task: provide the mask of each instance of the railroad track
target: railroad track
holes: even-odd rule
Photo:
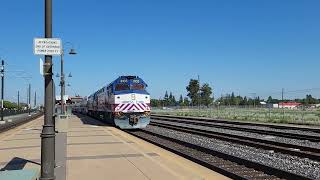
[[[9,130],[24,124],[33,120],[43,115],[43,112],[38,112],[37,114],[33,114],[30,116],[26,116],[19,119],[15,120],[11,122],[7,122],[6,124],[0,126],[0,133],[2,133]]]
[[[188,117],[172,116],[152,115],[151,118],[157,120],[175,122],[187,124],[199,125],[202,126],[219,128],[232,130],[248,132],[262,134],[271,135],[275,136],[295,139],[312,141],[313,142],[320,142],[320,129],[314,128],[307,128],[305,127],[301,128],[293,126],[282,126],[284,125],[279,126],[271,124],[251,123],[235,121],[229,121],[212,119]],[[312,135],[295,133],[276,131],[262,129],[258,127],[265,127],[277,129],[281,129],[301,131],[306,131],[315,133],[319,133],[319,135]],[[252,128],[253,126],[259,128]]]
[[[213,170],[231,178],[236,179],[309,179],[309,178],[283,170],[272,167],[265,165],[252,161],[217,151],[187,142],[146,130],[140,130],[138,131],[125,131],[128,133],[149,142],[168,150],[174,153],[184,157]]]
[[[273,141],[254,138],[255,137],[248,137],[244,136],[234,135],[227,133],[213,132],[213,131],[196,128],[190,127],[185,127],[180,125],[176,125],[156,122],[151,122],[150,125],[178,131],[193,134],[210,138],[213,138],[225,141],[249,146],[268,150],[272,150],[276,152],[279,152],[291,155],[315,160],[320,161],[320,149],[304,146]]]
[[[281,161],[282,156],[289,157],[289,163],[295,163],[291,160],[294,154],[296,161],[304,158],[319,161],[319,149],[301,146],[302,147],[294,146],[290,144],[278,144],[273,141],[268,142],[266,141],[260,142],[253,138],[242,139],[243,137],[230,136],[230,134],[226,135],[190,127],[181,127],[181,125],[176,125],[156,122],[151,121],[149,128],[137,130],[124,130],[125,132],[163,148],[197,163],[224,175],[234,179],[316,179],[312,177],[319,177],[319,175],[311,175],[306,172],[305,168],[299,170],[291,169],[297,167],[297,165],[291,166],[284,168],[278,165],[274,165],[271,160],[269,163],[265,163],[262,158],[263,154],[259,154],[269,151],[257,149],[264,149],[271,150],[275,152],[279,152],[275,157],[279,155],[279,161]],[[212,144],[216,141],[223,141],[222,148],[212,148],[212,146],[204,145],[201,141],[197,143],[197,139],[191,140],[194,136],[198,136],[200,138],[206,138],[211,140],[218,139],[211,142]],[[232,147],[236,145],[248,150],[240,152],[244,155],[239,155],[239,153],[231,153],[232,149],[238,149],[225,147],[226,146]],[[184,133],[185,135],[170,135],[169,131],[174,131],[179,134]],[[255,147],[257,151],[255,155],[249,155]],[[254,157],[253,159],[247,157],[247,155]],[[160,131],[155,129],[163,129]],[[283,154],[290,154],[288,155],[280,155]],[[183,136],[186,138],[181,138]]]

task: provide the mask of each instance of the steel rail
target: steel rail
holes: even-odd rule
[[[210,149],[187,142],[165,136],[152,132],[144,130],[138,131],[125,131],[128,133],[163,148],[197,163],[215,171],[231,178],[236,179],[277,179],[281,178],[290,179],[310,179],[310,178],[283,170],[272,167],[231,155]],[[200,157],[194,157],[192,154],[183,152],[185,148],[189,148],[200,152],[214,156],[214,163],[208,162]],[[180,145],[186,147],[182,149],[175,149],[173,145],[158,142],[154,140],[148,138],[148,134],[156,138],[169,141]],[[139,132],[142,132],[146,135],[139,135]],[[226,165],[226,161],[228,162]]]
[[[174,130],[183,132],[197,135],[212,138],[219,139],[221,140],[235,143],[254,147],[269,150],[274,150],[275,152],[279,152],[287,154],[301,157],[305,158],[309,158],[315,160],[320,161],[320,149],[315,148],[296,145],[284,143],[265,140],[254,138],[243,136],[229,134],[225,133],[215,132],[207,130],[196,128],[186,127],[182,127],[178,125],[167,124],[155,122],[151,122],[150,125],[161,127]]]
[[[242,127],[237,127],[228,125],[228,124],[237,125],[248,125],[246,124],[238,124],[238,121],[233,124],[229,122],[225,123],[220,121],[219,119],[218,123],[216,120],[196,119],[194,118],[190,119],[189,117],[184,119],[180,117],[168,117],[156,116],[152,116],[152,119],[167,121],[176,122],[183,122],[188,124],[192,124],[206,126],[220,128],[233,130],[249,132],[261,134],[272,135],[280,137],[290,138],[294,139],[305,140],[316,142],[320,142],[320,133],[319,136],[309,135],[299,134],[295,133],[281,132],[269,130],[257,129]],[[286,128],[289,130],[297,130],[295,129],[290,129],[290,127]],[[260,127],[260,124],[255,125]],[[252,124],[249,125],[253,126]]]

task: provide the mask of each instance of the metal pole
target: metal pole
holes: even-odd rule
[[[31,84],[29,84],[28,95],[29,99],[28,97],[28,111],[30,117],[31,103]]]
[[[4,114],[4,60],[2,60],[1,73],[1,121],[5,120],[3,119],[4,117],[3,118]]]
[[[37,103],[37,94],[35,90],[34,101],[34,107],[36,107]]]
[[[284,88],[282,88],[282,111],[283,109],[282,118],[284,119],[285,110],[284,107]]]
[[[54,102],[53,95],[53,90],[52,67],[52,56],[47,55],[45,58],[44,70],[45,92],[45,107],[44,122],[43,129],[41,135],[41,171],[40,180],[54,180],[55,178],[54,174],[55,162],[54,158],[55,144],[55,130],[54,125],[53,106]],[[52,38],[52,0],[45,0],[45,38]]]
[[[199,95],[198,100],[198,108],[200,111],[201,101],[201,86],[200,81],[200,77],[198,74],[198,80],[199,86],[198,97]]]
[[[61,79],[60,83],[61,89],[61,114],[65,114],[64,99],[64,94],[65,90],[64,89],[65,85],[64,76],[64,58],[63,60],[64,53],[62,49],[61,60]]]
[[[20,94],[18,90],[18,103],[17,101],[18,105],[18,112],[20,109]]]

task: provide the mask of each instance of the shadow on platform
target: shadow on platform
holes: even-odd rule
[[[98,126],[112,126],[112,125],[105,122],[103,122],[94,118],[84,115],[75,113],[73,114],[78,117],[82,122],[84,124]]]
[[[27,163],[31,163],[36,164],[40,166],[41,164],[37,162],[34,161],[41,161],[39,160],[29,160],[17,157],[15,157],[9,161],[5,166],[6,167],[1,168],[0,171],[17,170],[22,170],[25,166]]]

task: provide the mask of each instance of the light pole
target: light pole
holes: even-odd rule
[[[61,73],[60,71],[61,75],[60,79],[61,93],[61,114],[65,114],[64,98],[65,92],[65,83],[64,66],[64,50],[62,47],[61,62]],[[71,48],[69,54],[71,55],[75,55],[78,53],[76,53],[74,48]],[[67,44],[71,44],[72,46],[72,43],[68,42],[64,43]],[[69,76],[70,78],[70,75]]]
[[[31,116],[30,112],[31,108],[31,84],[29,84],[28,93],[28,110],[29,116]]]
[[[55,178],[54,174],[55,162],[54,156],[55,148],[55,137],[54,120],[53,111],[54,105],[53,90],[52,67],[52,55],[46,55],[45,58],[44,70],[44,74],[45,104],[44,125],[41,134],[41,169],[40,180],[54,180]],[[45,0],[45,38],[52,38],[52,0]]]
[[[20,111],[20,92],[18,90],[18,98],[17,102],[18,106],[18,111]]]
[[[34,106],[36,109],[37,103],[37,92],[35,90],[34,99]]]
[[[2,60],[1,73],[1,121],[4,121],[3,117],[4,115],[4,60]]]
[[[199,85],[198,98],[199,96],[198,101],[198,108],[200,111],[201,101],[201,86],[200,81],[200,77],[198,74],[198,81]]]

